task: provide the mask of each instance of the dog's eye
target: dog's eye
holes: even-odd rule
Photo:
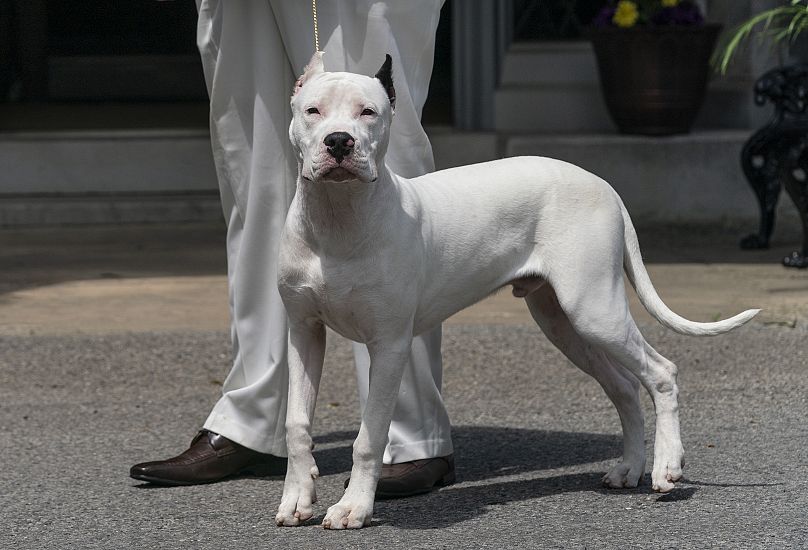
[[[371,109],[367,108],[363,110],[361,114],[363,116],[371,116],[376,115],[376,112]]]
[[[311,108],[306,109],[306,113],[310,115],[315,115],[320,114],[319,110],[315,107],[311,107]]]

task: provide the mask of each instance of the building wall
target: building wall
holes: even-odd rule
[[[439,168],[517,154],[549,155],[585,165],[593,171],[610,177],[638,217],[668,221],[750,219],[756,213],[755,201],[739,170],[737,156],[745,137],[768,117],[770,111],[753,106],[750,91],[755,78],[776,61],[776,56],[759,47],[744,50],[727,77],[714,77],[700,123],[700,135],[665,142],[618,138],[602,104],[592,50],[585,41],[536,44],[510,44],[513,3],[496,0],[449,0],[444,9],[451,12],[453,84],[442,83],[442,93],[453,93],[453,101],[443,101],[438,110],[454,103],[454,129],[430,128]],[[204,102],[190,109],[159,103],[168,115],[152,118],[173,123],[163,126],[131,126],[142,105],[128,104],[132,115],[124,128],[113,127],[122,118],[109,114],[110,103],[83,104],[82,108],[98,113],[83,120],[102,119],[99,127],[85,125],[80,132],[71,127],[70,114],[78,111],[66,103],[55,104],[58,116],[43,108],[39,117],[7,116],[13,104],[0,105],[0,120],[22,120],[17,130],[0,133],[0,225],[142,220],[217,218],[217,183],[210,155]],[[709,18],[730,27],[771,4],[773,0],[705,0]],[[36,129],[25,129],[25,122],[35,118],[44,124]],[[632,167],[639,162],[649,165],[641,172]],[[672,200],[672,194],[695,200]],[[709,156],[698,152],[709,147]]]

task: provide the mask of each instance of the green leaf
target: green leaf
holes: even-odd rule
[[[786,5],[766,10],[750,18],[722,37],[721,43],[713,57],[712,62],[718,72],[725,74],[733,58],[748,39],[754,34],[764,39],[771,40],[775,45],[785,41],[792,43],[801,32],[808,28],[808,0],[787,0]]]

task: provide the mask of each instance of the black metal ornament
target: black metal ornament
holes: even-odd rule
[[[758,79],[754,88],[756,104],[761,106],[771,101],[775,109],[774,114],[770,121],[753,135],[744,146],[741,155],[742,168],[758,200],[761,215],[758,233],[749,235],[742,239],[740,245],[743,249],[768,248],[775,221],[775,211],[781,188],[785,188],[799,212],[803,230],[803,249],[795,252],[783,259],[783,264],[789,267],[808,268],[808,112],[808,64],[797,64],[771,70]]]

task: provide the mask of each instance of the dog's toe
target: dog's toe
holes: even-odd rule
[[[657,481],[653,482],[653,491],[661,493],[667,493],[673,490],[675,486],[674,484],[666,480],[661,481]]]
[[[342,529],[358,529],[370,525],[372,514],[372,505],[369,507],[347,503],[341,501],[329,508],[322,524],[325,529],[339,530]]]
[[[627,463],[621,462],[613,467],[602,479],[602,483],[605,487],[617,489],[626,488],[633,488],[638,486],[644,467]]]
[[[313,516],[312,502],[316,502],[316,494],[314,490],[313,483],[309,483],[301,489],[292,483],[286,482],[290,484],[284,490],[284,494],[280,503],[276,517],[276,525],[281,526],[299,526]]]
[[[684,460],[682,456],[678,459],[660,464],[656,464],[652,473],[652,484],[654,491],[663,493],[670,492],[674,487],[674,483],[682,478],[682,468],[684,464]]]

